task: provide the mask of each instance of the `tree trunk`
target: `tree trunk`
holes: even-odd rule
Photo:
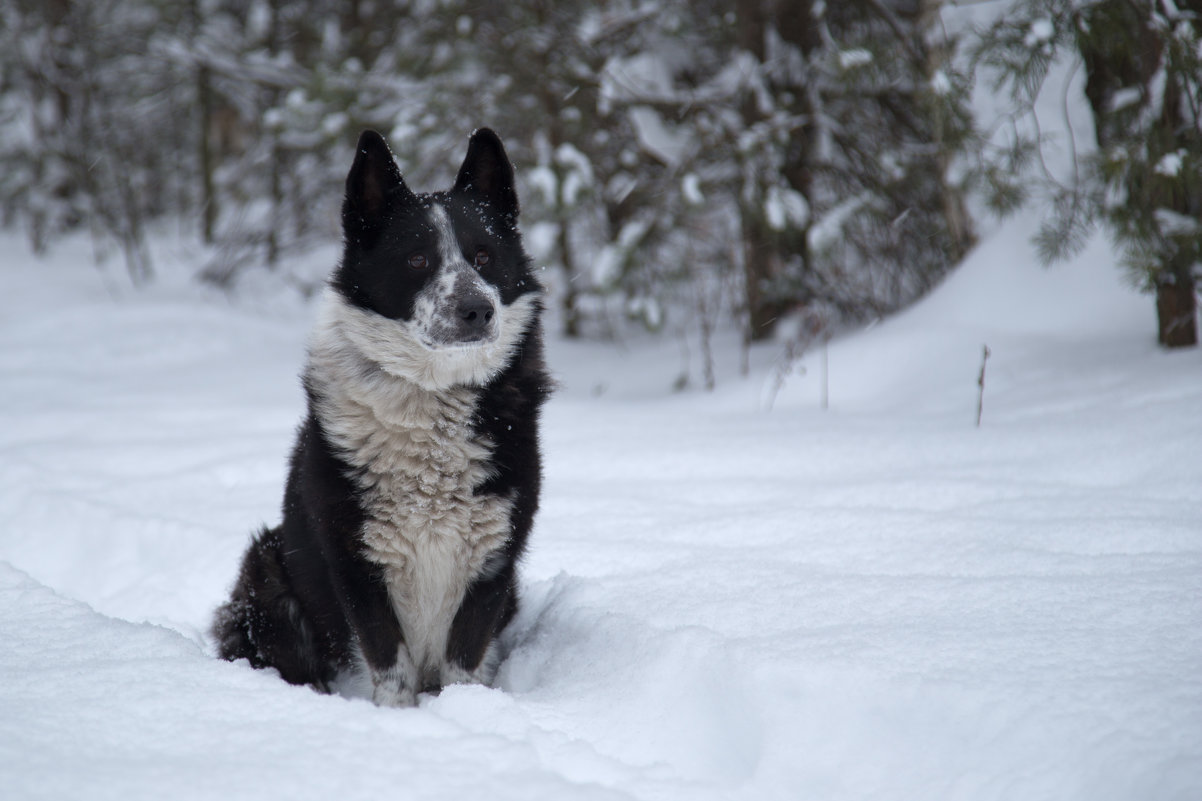
[[[1159,26],[1152,24],[1153,6],[1122,0],[1105,0],[1088,8],[1085,32],[1119,31],[1126,35],[1079,35],[1078,48],[1085,64],[1087,77],[1085,93],[1094,113],[1096,136],[1100,149],[1129,146],[1133,139],[1163,152],[1196,152],[1198,141],[1183,107],[1179,87],[1167,57],[1166,34]],[[1180,241],[1160,250],[1160,263],[1150,272],[1155,286],[1159,344],[1167,348],[1189,347],[1197,345],[1197,300],[1192,268],[1194,248]],[[1196,220],[1202,201],[1202,194],[1194,187],[1176,188],[1166,185],[1149,167],[1125,180],[1129,206],[1150,217],[1160,207]],[[1145,96],[1138,114],[1157,113],[1156,119],[1142,132],[1130,119],[1132,111],[1125,107],[1115,110],[1113,100],[1117,93],[1137,86]],[[1150,98],[1155,98],[1158,83],[1163,83],[1158,110]],[[1185,0],[1183,7],[1195,6],[1202,10],[1202,1]]]
[[[963,195],[950,179],[955,157],[944,142],[949,123],[944,116],[942,104],[935,103],[932,122],[933,141],[936,151],[934,162],[944,221],[947,228],[950,249],[949,262],[958,263],[965,257],[976,240]],[[946,44],[932,41],[932,33],[940,23],[940,10],[945,0],[922,0],[916,29],[921,36],[914,45],[924,58],[922,69],[924,77],[930,84],[942,69],[950,56]]]
[[[197,86],[199,120],[198,153],[201,175],[202,235],[204,244],[213,244],[218,211],[214,178],[215,164],[212,139],[213,111],[212,93],[209,69],[203,66],[198,69],[196,78]]]
[[[770,307],[768,290],[774,276],[775,263],[771,233],[763,218],[764,188],[754,167],[750,170],[745,169],[744,183],[751,182],[751,186],[742,186],[740,194],[741,229],[745,302],[747,309],[747,336],[752,341],[764,340],[771,336],[778,315],[775,309]],[[758,64],[763,64],[766,57],[766,36],[770,18],[767,0],[740,0],[736,3],[737,43],[739,48],[753,56]],[[750,128],[763,117],[753,94],[749,92],[742,98],[739,111],[745,128]]]
[[[268,268],[274,270],[279,262],[284,213],[283,178],[284,165],[283,152],[280,140],[281,136],[278,126],[273,126],[268,134],[270,141],[269,168],[269,194],[270,206],[268,228],[266,234],[266,260]],[[280,48],[280,19],[283,0],[269,0],[270,15],[267,39],[268,51],[273,58],[278,55]],[[268,108],[275,108],[281,100],[282,90],[273,88],[268,91]]]
[[[562,322],[562,334],[565,338],[576,339],[581,336],[579,308],[577,308],[579,293],[574,283],[577,277],[574,253],[571,242],[570,220],[568,215],[560,214],[556,240],[561,256],[565,282],[561,305],[563,315]]]
[[[1156,300],[1158,323],[1158,342],[1166,348],[1189,347],[1194,346],[1198,343],[1197,324],[1197,305],[1194,279],[1186,272],[1183,276],[1171,274],[1166,278],[1156,282]]]
[[[754,161],[744,167],[744,181],[739,198],[747,327],[746,336],[751,342],[770,338],[781,315],[803,298],[782,296],[782,279],[788,277],[795,287],[810,270],[811,256],[808,245],[809,222],[785,232],[771,229],[766,218],[765,205],[773,177],[764,175],[765,165]],[[764,65],[770,60],[769,41],[772,37],[798,48],[805,58],[822,45],[813,19],[812,0],[739,0],[735,4],[737,48],[753,56],[758,64]],[[813,166],[819,102],[817,94],[806,86],[773,84],[772,90],[793,99],[787,105],[805,121],[789,132],[789,141],[778,168],[788,186],[803,197],[808,207],[813,208]],[[741,99],[739,111],[745,130],[765,121],[765,113],[751,91]]]
[[[748,335],[751,341],[762,341],[771,337],[777,321],[784,309],[780,299],[772,297],[771,286],[778,276],[780,259],[773,242],[773,233],[763,219],[762,211],[745,206],[741,208],[742,218],[743,266],[747,312]]]
[[[213,244],[218,210],[215,194],[213,138],[214,108],[210,68],[203,64],[198,64],[195,75],[196,101],[198,118],[197,155],[199,161],[202,223],[202,237],[205,244]],[[200,37],[202,14],[199,0],[191,0],[188,5],[188,19],[193,46]]]

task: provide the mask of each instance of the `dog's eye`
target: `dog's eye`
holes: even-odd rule
[[[422,253],[415,253],[408,258],[408,262],[411,267],[417,270],[422,270],[426,268],[428,264],[427,258]]]
[[[475,266],[479,268],[487,266],[491,262],[491,257],[487,250],[483,248],[479,248],[475,253],[474,262]]]

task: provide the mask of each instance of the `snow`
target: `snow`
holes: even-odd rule
[[[1134,105],[1140,103],[1143,97],[1143,91],[1141,87],[1134,86],[1124,88],[1117,91],[1111,96],[1109,107],[1111,112],[1116,112]]]
[[[1153,213],[1161,234],[1165,236],[1176,237],[1195,237],[1202,232],[1202,224],[1195,218],[1167,208],[1156,208]]]
[[[647,106],[631,106],[628,112],[638,140],[643,150],[672,167],[678,166],[684,159],[694,144],[689,134],[668,125],[657,111]]]
[[[945,96],[951,93],[953,86],[951,80],[944,70],[935,70],[931,77],[930,84],[932,90],[938,95]]]
[[[846,70],[851,69],[869,64],[873,62],[873,56],[871,52],[865,49],[859,48],[843,50],[838,51],[838,61],[841,68]]]
[[[966,262],[916,307],[828,345],[829,385],[815,352],[794,365],[777,391],[779,345],[754,350],[749,377],[740,377],[735,335],[719,337],[717,392],[672,392],[682,348],[672,340],[624,346],[551,340],[549,360],[561,386],[545,413],[546,488],[523,575],[524,608],[510,630],[496,688],[453,687],[404,711],[290,687],[271,674],[216,660],[204,635],[213,609],[223,600],[251,530],[277,520],[287,453],[304,404],[298,376],[312,310],[270,273],[246,282],[235,300],[189,282],[201,255],[160,236],[157,285],[130,291],[115,262],[98,271],[87,242],[70,240],[39,261],[14,236],[0,234],[0,725],[0,785],[9,799],[301,798],[726,799],[1194,799],[1202,796],[1202,456],[1202,352],[1157,349],[1152,299],[1127,288],[1108,242],[1099,234],[1074,261],[1044,271],[1027,244],[1040,219],[1029,212],[988,232]],[[988,346],[982,427],[973,427],[983,347]],[[527,221],[532,250],[543,250],[556,229]],[[664,129],[642,143],[672,157],[679,144]],[[816,243],[838,229],[837,213],[812,226]],[[309,256],[314,270],[334,266],[332,246]]]
[[[608,60],[601,74],[601,98],[603,103],[618,101],[651,101],[673,99],[676,95],[671,65],[665,55],[647,52],[627,57],[613,57]]]
[[[774,185],[768,188],[764,209],[765,217],[771,229],[779,231],[784,230],[787,225],[791,224],[799,228],[804,226],[809,218],[809,207],[804,197],[799,193],[791,189]]]
[[[527,186],[539,193],[544,203],[552,204],[556,203],[558,182],[553,169],[549,166],[540,165],[527,170],[523,178]]]
[[[1029,48],[1033,48],[1051,41],[1055,34],[1055,27],[1052,19],[1042,18],[1033,21],[1027,34],[1024,39],[1024,45]]]
[[[570,206],[576,204],[580,194],[595,183],[591,164],[588,159],[581,151],[570,144],[564,143],[557,148],[554,155],[556,163],[561,167],[565,174],[562,190],[562,202]]]
[[[1175,177],[1179,175],[1184,162],[1184,157],[1186,154],[1184,150],[1180,150],[1169,153],[1166,153],[1158,162],[1155,167],[1155,173],[1168,177]]]
[[[701,183],[699,178],[696,173],[690,172],[684,175],[681,181],[681,190],[686,202],[690,205],[699,206],[705,202],[705,195],[701,188]]]
[[[622,267],[632,251],[639,245],[649,230],[649,224],[646,220],[636,219],[625,223],[619,232],[615,243],[602,247],[592,262],[591,273],[594,285],[603,287],[615,286],[621,277]]]
[[[0,263],[0,383],[0,782],[9,798],[462,797],[604,799],[1192,799],[1202,794],[1202,508],[1197,489],[1202,481],[1202,354],[1156,349],[1151,300],[1126,288],[1101,237],[1070,265],[1040,270],[1025,240],[1039,221],[1027,215],[993,232],[962,268],[916,308],[830,345],[830,412],[820,411],[817,366],[789,377],[769,411],[763,402],[777,349],[755,351],[751,376],[740,380],[732,345],[714,393],[670,393],[680,354],[672,342],[632,349],[552,340],[549,359],[563,386],[546,411],[546,488],[523,580],[524,602],[495,688],[453,687],[407,711],[291,688],[271,674],[216,660],[203,633],[255,525],[276,520],[287,450],[303,404],[297,375],[310,312],[298,299],[230,300],[184,282],[188,257],[158,257],[164,279],[141,293],[91,265],[87,246],[70,242],[39,262],[8,236]],[[989,344],[983,426],[972,427],[982,345]]]
[[[821,217],[815,220],[807,233],[807,242],[812,251],[819,252],[831,246],[841,235],[842,227],[852,215],[871,200],[866,192],[843,200]],[[808,217],[809,210],[797,203],[795,210],[800,213],[803,209]],[[799,197],[804,204],[804,198]]]

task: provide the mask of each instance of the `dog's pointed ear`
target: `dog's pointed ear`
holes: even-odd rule
[[[348,236],[354,234],[360,239],[370,239],[370,234],[377,230],[386,213],[397,204],[413,199],[413,194],[406,185],[384,138],[374,130],[364,130],[359,139],[354,161],[347,177],[343,214],[344,228]]]
[[[465,159],[460,169],[452,191],[460,192],[471,195],[489,204],[503,217],[511,223],[515,223],[519,213],[519,205],[514,183],[514,170],[498,135],[489,128],[479,128],[472,134]]]

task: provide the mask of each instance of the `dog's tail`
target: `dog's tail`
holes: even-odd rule
[[[275,668],[286,681],[295,684],[309,684],[327,693],[335,672],[332,666],[318,655],[313,638],[313,629],[291,587],[282,559],[282,543],[279,529],[264,528],[253,540],[246,553],[229,601],[218,608],[211,631],[220,657],[231,661],[244,658],[255,668]]]

